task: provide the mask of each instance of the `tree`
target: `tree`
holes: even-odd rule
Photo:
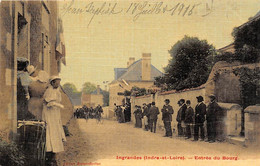
[[[162,87],[165,85],[167,86],[167,90],[173,90],[171,89],[181,90],[187,88],[191,88],[200,86],[206,82],[212,66],[212,62],[211,60],[215,53],[215,48],[211,45],[205,40],[200,40],[196,37],[185,36],[183,39],[174,44],[169,52],[172,58],[169,61],[168,66],[164,68],[165,72],[164,76],[156,78],[155,85]]]
[[[260,59],[260,43],[259,45],[260,39],[260,19],[258,19],[252,20],[255,18],[251,18],[251,22],[247,23],[242,26],[234,28],[232,34],[233,38],[234,36],[235,53],[236,57],[240,57],[239,58],[238,60],[245,63],[255,63],[259,61]]]
[[[133,87],[132,88],[130,94],[132,93],[133,95],[133,92],[135,96],[141,96],[146,95],[146,89],[144,88],[140,88],[136,86],[135,86]],[[126,95],[128,92],[125,92]]]
[[[90,94],[96,90],[96,85],[92,83],[88,82],[87,82],[83,84],[82,92],[86,94]]]
[[[65,93],[71,98],[78,98],[79,97],[80,99],[81,94],[82,93],[78,91],[76,87],[73,83],[65,83],[62,87]]]

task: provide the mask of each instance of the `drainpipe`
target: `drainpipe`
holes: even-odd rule
[[[14,142],[16,140],[17,128],[17,47],[18,41],[17,37],[18,33],[18,15],[16,7],[16,3],[18,2],[13,1],[12,4],[12,52],[11,67],[12,71],[11,76],[12,74],[11,83],[12,94],[11,105],[11,125],[10,140],[11,138]]]

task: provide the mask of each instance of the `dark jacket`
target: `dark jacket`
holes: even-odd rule
[[[174,112],[173,108],[171,107],[173,106],[168,105],[164,105],[161,111],[162,113],[162,120],[165,121],[172,121],[172,115]]]
[[[187,107],[187,105],[185,104],[183,104],[178,111],[176,119],[176,121],[180,123],[180,122],[185,120],[185,114]]]
[[[158,114],[160,114],[158,107],[154,106],[150,106],[152,107],[149,109],[149,118],[152,119],[158,119]]]
[[[193,123],[194,111],[192,107],[188,107],[185,113],[185,118],[184,122],[187,123]]]
[[[137,108],[134,112],[136,118],[142,118],[142,110],[138,108],[138,110]]]
[[[209,104],[207,108],[207,112],[206,117],[207,121],[214,121],[219,120],[222,115],[223,117],[222,113],[222,109],[215,101],[210,103]]]
[[[206,111],[206,105],[203,103],[199,103],[201,104],[197,104],[195,108],[195,123],[204,123],[205,119]]]
[[[143,117],[145,117],[143,116],[149,117],[149,109],[146,105],[146,107],[143,107],[143,115],[142,113]]]

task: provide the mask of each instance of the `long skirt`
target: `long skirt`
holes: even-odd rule
[[[60,110],[58,107],[54,107],[48,108],[45,104],[43,107],[42,118],[46,123],[46,151],[55,153],[64,151],[63,143],[63,139],[64,141],[66,140],[64,131],[62,125],[61,119]]]
[[[135,127],[140,128],[142,128],[142,119],[139,117],[134,117],[136,118],[136,122]]]

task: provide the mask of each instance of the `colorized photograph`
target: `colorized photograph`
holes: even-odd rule
[[[0,156],[0,166],[145,166],[251,166],[258,166],[260,161],[260,0],[0,0]]]

